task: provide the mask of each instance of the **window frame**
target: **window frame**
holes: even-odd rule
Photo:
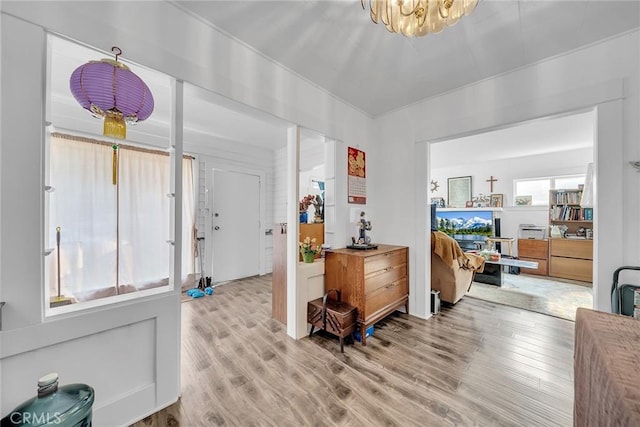
[[[549,200],[547,196],[544,203],[528,205],[524,206],[520,205],[515,205],[515,199],[518,195],[516,189],[517,191],[517,184],[523,182],[545,181],[549,181],[549,190],[557,190],[563,188],[556,188],[556,181],[560,179],[580,178],[581,176],[586,181],[586,174],[582,173],[577,174],[557,175],[539,177],[521,178],[514,179],[513,181],[512,196],[513,194],[511,205],[513,207],[521,208],[524,207],[549,207]]]

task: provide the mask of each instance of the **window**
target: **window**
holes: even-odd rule
[[[52,134],[50,140],[50,184],[54,191],[49,195],[48,240],[56,245],[48,260],[48,290],[53,302],[58,295],[58,285],[66,303],[78,303],[153,288],[169,285],[171,249],[168,243],[170,228],[170,156],[165,152],[120,145],[114,150],[111,143],[59,134]],[[191,159],[183,159],[185,223],[193,222],[193,196],[193,184]],[[190,254],[189,240],[191,227],[187,227],[184,246]],[[183,256],[188,266],[191,260]],[[114,180],[114,167],[117,172]]]
[[[183,284],[188,285],[193,276],[195,207],[191,157],[183,159],[182,252],[172,244],[175,202],[173,150],[170,145],[172,124],[169,113],[175,101],[172,94],[173,77],[124,61],[150,88],[155,100],[155,109],[150,119],[127,128],[127,140],[103,140],[102,125],[77,103],[69,90],[69,78],[75,69],[88,61],[113,57],[48,33],[47,84],[45,119],[47,126],[43,158],[45,195],[44,200],[44,307],[46,316],[112,303],[170,290],[169,284],[181,286],[173,283],[174,259],[182,259]],[[114,143],[118,147],[115,151],[118,161],[114,163]],[[117,181],[113,182],[114,166],[117,171]]]
[[[581,175],[572,175],[514,180],[514,201],[525,197],[524,201],[529,198],[526,196],[531,196],[531,205],[548,205],[549,200],[549,190],[554,189],[577,189],[579,185],[583,185],[585,180],[585,174]]]

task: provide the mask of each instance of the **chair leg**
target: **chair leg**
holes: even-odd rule
[[[344,353],[344,343],[343,341],[344,339],[341,335],[340,337],[340,343],[341,353]]]
[[[311,338],[314,330],[314,327],[316,326],[312,325],[310,330],[309,337],[310,338]]]

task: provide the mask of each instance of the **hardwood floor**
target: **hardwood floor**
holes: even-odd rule
[[[183,303],[182,396],[177,403],[139,422],[134,426],[314,426],[337,425],[360,426],[568,426],[572,425],[574,324],[568,321],[470,298],[463,298],[460,302],[426,321],[397,312],[375,325],[375,333],[366,346],[346,344],[344,354],[340,354],[339,341],[332,336],[316,336],[296,341],[288,337],[284,325],[271,318],[271,275],[233,282],[216,288],[215,295]]]

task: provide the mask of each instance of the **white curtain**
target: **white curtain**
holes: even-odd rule
[[[54,251],[47,259],[49,263],[51,295],[57,295],[57,257],[60,256],[60,274],[62,293],[67,296],[77,295],[83,291],[89,291],[114,286],[116,279],[116,188],[112,183],[112,148],[108,146],[52,137],[50,148],[50,183],[56,190],[50,194],[49,231],[49,246],[56,247],[56,227],[60,227],[60,252]]]
[[[182,283],[183,287],[190,287],[194,284],[195,263],[194,251],[196,242],[194,236],[194,232],[196,215],[195,208],[195,188],[193,170],[193,159],[183,159],[183,183],[182,236]]]
[[[165,284],[170,272],[170,247],[167,241],[170,237],[170,201],[167,195],[170,191],[170,158],[166,155],[126,149],[121,149],[119,155],[119,252],[119,285],[134,285],[137,289]]]
[[[47,259],[49,266],[49,287],[51,295],[57,295],[57,256],[60,256],[61,286],[62,294],[81,300],[116,295],[115,283],[118,276],[120,293],[168,284],[171,246],[167,243],[171,236],[170,223],[170,157],[162,153],[145,152],[121,147],[118,151],[118,186],[112,184],[112,161],[113,149],[108,145],[52,136],[50,148],[50,183],[55,189],[50,198],[49,221],[49,246],[56,246],[56,226],[61,228],[60,254],[55,251]],[[194,273],[193,232],[195,212],[192,159],[183,159],[183,245],[181,255],[183,281]]]

